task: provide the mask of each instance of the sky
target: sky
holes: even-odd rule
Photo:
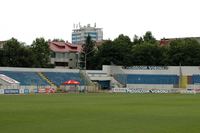
[[[73,28],[73,24],[78,24],[79,22],[83,26],[89,24],[94,25],[95,22],[98,28],[103,28],[104,39],[115,39],[120,34],[128,35],[133,40],[134,35],[143,36],[146,31],[151,31],[154,36],[158,39],[162,38],[195,37],[200,36],[200,1],[198,0],[0,0],[0,40],[6,40],[13,37],[18,39],[20,41],[30,45],[35,38],[39,37],[43,37],[47,40],[50,39],[59,38],[71,42],[71,33]]]

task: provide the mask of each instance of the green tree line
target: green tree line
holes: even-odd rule
[[[44,38],[36,38],[30,46],[18,41],[17,39],[13,38],[9,39],[11,40],[6,41],[3,48],[1,49],[0,50],[0,66],[13,67],[51,67],[51,64],[49,64],[50,60],[50,52],[48,44],[48,40],[47,42]]]
[[[85,54],[86,58],[87,69],[101,69],[102,65],[109,65],[113,64],[118,65],[125,66],[145,65],[152,66],[175,66],[179,65],[188,66],[200,66],[200,45],[198,41],[192,38],[179,39],[175,39],[170,41],[169,45],[164,46],[160,46],[159,43],[152,34],[151,32],[146,32],[144,36],[139,37],[135,35],[133,39],[131,39],[127,36],[122,34],[113,40],[105,40],[101,46],[95,46],[95,42],[93,42],[89,36],[86,39],[85,43],[83,46],[80,58],[82,60],[81,67],[84,68],[85,66]],[[3,49],[0,49],[0,66],[19,67],[53,67],[50,63],[50,56],[51,52],[48,45],[48,41],[43,38],[37,38],[33,41],[31,45],[26,45],[14,38],[12,38],[5,42]],[[61,39],[54,39],[57,40],[63,40]]]
[[[87,57],[88,61],[87,69],[101,69],[102,65],[108,65],[112,64],[124,66],[146,65],[151,66],[177,66],[181,64],[181,65],[186,66],[199,66],[200,64],[200,45],[198,41],[192,38],[175,39],[170,42],[169,45],[164,46],[160,46],[159,43],[154,37],[151,32],[146,32],[145,36],[139,37],[135,35],[132,42],[129,37],[122,34],[112,41],[113,40],[106,40],[102,45],[98,46],[96,51],[94,55],[91,56],[93,57],[88,58]]]

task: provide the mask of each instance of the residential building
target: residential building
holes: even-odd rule
[[[51,64],[54,64],[56,68],[57,67],[65,67],[70,69],[74,69],[79,67],[79,62],[78,64],[79,58],[79,54],[81,51],[81,47],[82,49],[81,45],[72,45],[72,44],[68,42],[64,42],[53,41],[49,42],[49,46],[51,51]]]
[[[95,23],[93,28],[89,23],[87,26],[83,26],[83,28],[80,24],[75,26],[74,24],[74,28],[72,32],[72,44],[84,44],[86,39],[88,35],[91,36],[92,40],[96,42],[101,42],[103,39],[103,33],[102,28],[96,28],[96,24]]]
[[[2,49],[4,45],[6,42],[7,41],[0,41],[0,49]]]
[[[159,41],[160,46],[162,46],[169,45],[171,41],[178,39],[194,39],[198,42],[200,43],[200,37],[185,37],[181,38],[164,38]]]

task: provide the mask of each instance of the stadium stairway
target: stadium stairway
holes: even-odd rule
[[[91,80],[90,78],[84,70],[80,70],[80,71],[81,80],[82,78],[85,82],[85,84],[90,85],[95,85]]]
[[[100,87],[98,83],[93,82],[89,76],[86,72],[87,71],[81,70],[80,71],[80,76],[83,81],[84,79],[85,85],[90,86],[91,86],[93,92],[94,90],[93,90],[95,87],[95,90],[100,90],[99,89]]]
[[[50,80],[41,72],[37,72],[38,75],[49,84],[52,86],[57,86],[55,87],[60,88]]]
[[[127,86],[125,85],[121,84],[118,80],[113,77],[112,78],[111,82],[113,83],[113,87],[118,88],[122,88]]]

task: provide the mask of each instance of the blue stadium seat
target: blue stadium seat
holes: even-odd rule
[[[197,84],[198,83],[199,85],[200,81],[200,75],[192,75],[192,84]]]
[[[178,84],[179,82],[179,76],[177,75],[156,75],[140,74],[118,74],[114,76],[116,80],[120,82],[120,83],[127,84]]]
[[[36,72],[27,72],[11,71],[0,71],[0,74],[3,74],[16,80],[20,82],[20,85],[49,85],[46,81],[41,78],[40,77]]]
[[[65,72],[67,73],[59,72],[44,72],[43,74],[50,80],[58,86],[62,84],[64,82],[68,80],[74,80],[79,81],[82,86],[84,82],[81,78],[80,73],[69,73]]]
[[[149,75],[145,74],[147,75],[143,74],[139,75],[140,74],[131,74],[127,75],[127,83],[130,84],[178,84],[179,82],[179,76],[175,75]]]
[[[124,85],[128,84],[127,83],[127,75],[125,74],[116,74],[112,76],[120,83]]]

